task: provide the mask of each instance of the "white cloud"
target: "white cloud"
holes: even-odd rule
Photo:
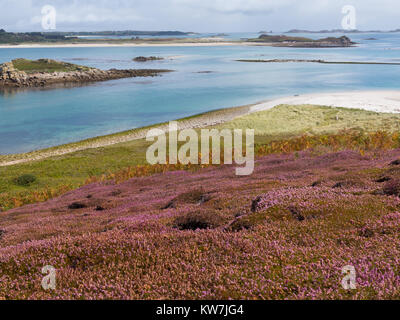
[[[339,28],[342,16],[341,9],[343,5],[351,4],[355,6],[360,29],[390,29],[399,28],[398,15],[400,4],[397,0],[330,0],[180,0],[66,0],[0,0],[0,27],[9,30],[41,30],[41,7],[47,4],[53,5],[57,10],[57,29],[62,30],[103,30],[107,29],[166,30],[201,31],[257,31],[263,29],[281,31],[293,28],[324,29]]]
[[[294,2],[290,0],[272,0],[268,1],[262,0],[204,0],[200,1],[196,0],[175,0],[172,2],[176,5],[180,5],[190,7],[194,7],[204,9],[210,11],[214,11],[222,13],[226,13],[255,14],[262,14],[269,13],[275,9],[284,7]]]

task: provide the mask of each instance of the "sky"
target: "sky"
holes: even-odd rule
[[[356,11],[356,28],[360,30],[390,30],[400,28],[400,0],[239,0],[84,0],[0,0],[0,27],[8,31],[45,31],[42,26],[42,7],[49,4],[56,9],[56,31],[91,31],[114,30],[173,30],[197,32],[257,32],[262,30],[285,31],[296,28],[312,30],[331,29],[340,29],[342,25],[342,20],[345,15],[341,12],[344,5],[353,5]]]

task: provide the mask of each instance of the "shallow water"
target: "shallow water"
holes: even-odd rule
[[[313,49],[234,46],[202,47],[137,47],[65,48],[24,48],[0,49],[0,63],[20,57],[31,59],[50,58],[104,69],[115,68],[168,68],[176,71],[159,77],[147,78],[123,79],[75,87],[25,90],[10,90],[0,92],[0,154],[19,153],[75,141],[187,116],[215,109],[247,104],[282,96],[316,92],[373,89],[399,89],[400,66],[386,65],[330,65],[307,63],[238,63],[234,59],[321,59],[333,61],[367,61],[400,62],[400,33],[380,34],[350,34],[350,38],[360,43],[359,47],[349,48]],[[153,55],[168,58],[163,61],[136,63],[131,59],[140,55],[148,56]],[[258,34],[233,34],[226,38],[256,37]],[[316,38],[337,35],[331,34],[314,34],[305,36]],[[379,39],[375,41],[363,40],[371,37]]]

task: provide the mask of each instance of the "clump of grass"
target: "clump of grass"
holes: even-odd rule
[[[70,185],[62,185],[53,188],[51,187],[47,187],[39,190],[29,191],[20,192],[11,194],[12,193],[0,193],[0,210],[7,210],[29,204],[43,202],[66,193],[76,188],[78,186]]]
[[[28,186],[32,184],[37,180],[36,176],[35,176],[31,174],[25,174],[15,178],[15,180],[14,181],[16,185],[26,187],[24,186]]]

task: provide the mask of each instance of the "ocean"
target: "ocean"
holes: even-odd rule
[[[0,63],[17,58],[39,59],[48,58],[105,69],[114,68],[158,68],[175,70],[159,77],[123,79],[66,88],[5,90],[0,91],[0,154],[22,153],[75,141],[184,117],[212,110],[254,103],[274,98],[305,93],[381,89],[399,89],[400,65],[349,65],[305,63],[246,63],[234,61],[238,59],[321,59],[329,61],[359,61],[400,62],[400,33],[348,34],[353,41],[360,43],[356,48],[280,48],[257,46],[171,47],[109,47],[87,48],[0,48]],[[166,60],[141,63],[131,61],[135,56],[161,56]],[[225,38],[232,39],[258,37],[256,33],[230,34]],[[342,35],[330,34],[294,34],[294,36],[305,36],[315,38]],[[378,40],[366,40],[374,37]]]

